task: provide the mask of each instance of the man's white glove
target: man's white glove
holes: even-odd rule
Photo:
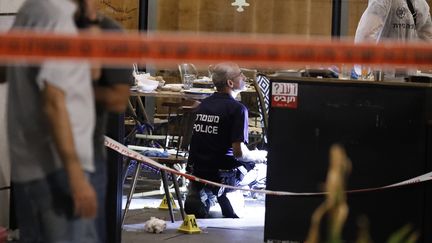
[[[250,151],[252,160],[256,163],[263,163],[267,161],[267,151],[263,150],[252,150]]]
[[[237,150],[241,150],[236,153],[236,149],[236,144],[233,144],[234,152],[236,155],[237,153],[236,159],[245,162],[262,163],[266,161],[267,153],[267,151],[263,150],[256,150],[258,149],[253,150],[249,150],[245,144],[244,143],[240,143],[240,149],[237,149]]]

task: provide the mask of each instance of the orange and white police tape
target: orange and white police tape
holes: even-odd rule
[[[289,64],[333,64],[344,63],[348,64],[397,65],[407,65],[428,66],[432,65],[432,45],[425,43],[401,43],[391,42],[354,44],[352,40],[313,39],[309,40],[284,36],[268,35],[230,35],[171,33],[151,33],[139,34],[117,33],[106,33],[98,34],[83,33],[79,35],[63,34],[52,34],[33,32],[11,32],[0,34],[0,59],[7,60],[23,60],[37,62],[50,58],[69,60],[74,59],[83,59],[115,64],[146,63],[173,64],[186,62],[201,63],[211,63],[229,60],[244,65],[279,67]]]
[[[155,167],[168,172],[187,178],[187,179],[206,184],[238,190],[248,191],[258,193],[262,193],[270,195],[287,196],[310,196],[325,195],[327,192],[300,192],[302,193],[294,192],[277,191],[267,190],[260,190],[250,189],[226,185],[219,183],[199,178],[192,175],[181,172],[165,166],[153,160],[130,149],[116,141],[110,138],[105,136],[105,146],[106,146],[123,155],[128,157]],[[354,193],[375,191],[398,187],[425,182],[431,180],[432,180],[432,172],[431,172],[397,183],[385,186],[373,188],[361,189],[348,190],[347,193]]]

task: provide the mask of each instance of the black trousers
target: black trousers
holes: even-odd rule
[[[215,186],[207,185],[197,182],[191,181],[189,185],[187,197],[185,203],[185,212],[188,214],[194,214],[198,218],[209,218],[209,212],[211,205],[211,203],[208,198],[204,203],[201,199],[201,195],[210,191],[216,197],[219,204],[221,208],[223,216],[229,218],[239,218],[234,211],[232,206],[229,200],[226,195],[225,191],[220,195],[218,195],[220,188]]]

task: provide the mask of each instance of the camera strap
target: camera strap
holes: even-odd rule
[[[414,8],[412,3],[411,0],[406,0],[407,2],[408,7],[413,17],[415,26],[416,26],[416,24],[417,20],[416,22],[417,13]]]

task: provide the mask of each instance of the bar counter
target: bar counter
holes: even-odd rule
[[[432,85],[423,83],[381,82],[290,77],[271,77],[269,124],[269,146],[267,178],[267,189],[279,191],[300,192],[320,192],[325,181],[329,162],[329,148],[333,143],[343,144],[352,163],[352,171],[347,180],[347,190],[381,187],[406,180],[432,171]],[[388,237],[408,223],[422,235],[418,242],[432,242],[432,194],[430,183],[422,183],[397,188],[350,194],[347,195],[349,214],[343,232],[343,239],[352,243],[357,237],[358,229],[357,222],[363,215],[368,219],[370,234],[374,242],[387,242]],[[321,196],[284,197],[268,195],[266,199],[266,211],[264,240],[305,241],[308,232],[312,213],[325,199]],[[324,220],[321,225],[322,242],[326,241],[327,226]]]

